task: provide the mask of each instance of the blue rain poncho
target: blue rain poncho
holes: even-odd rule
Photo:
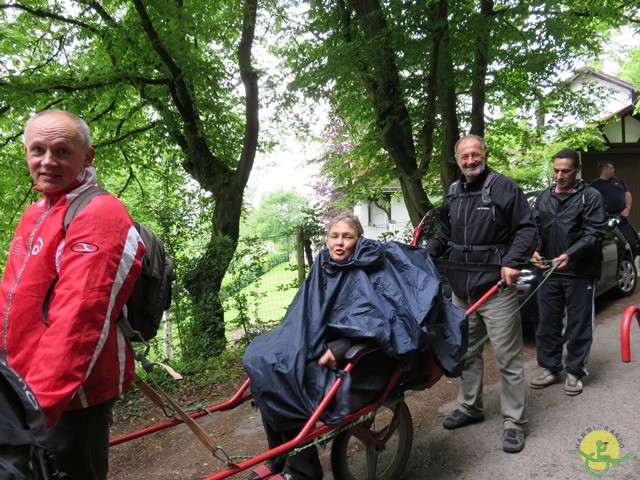
[[[275,329],[255,338],[248,347],[243,359],[244,367],[250,378],[253,397],[265,420],[275,429],[286,430],[298,428],[306,422],[335,380],[337,373],[318,364],[318,359],[326,351],[328,342],[342,337],[377,344],[390,358],[402,360],[415,359],[417,352],[431,350],[448,376],[459,376],[462,370],[464,353],[467,347],[467,316],[444,297],[439,276],[426,250],[395,242],[382,243],[361,237],[349,259],[341,264],[332,261],[326,248],[321,250],[305,281],[296,294],[281,324]],[[337,400],[320,419],[327,423],[338,423],[348,411],[350,381],[347,377]]]

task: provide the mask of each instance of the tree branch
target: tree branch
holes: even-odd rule
[[[113,17],[103,8],[101,4],[93,0],[89,1],[80,0],[76,0],[78,3],[83,4],[93,9],[107,25],[112,28],[117,28],[117,23]]]
[[[66,24],[78,26],[96,33],[99,31],[94,27],[84,22],[75,19],[62,16],[49,11],[33,8],[18,2],[15,3],[0,4],[0,9],[10,9],[12,8],[24,11],[40,18],[46,18],[59,21]]]
[[[252,56],[252,48],[255,35],[255,30],[257,10],[257,0],[246,0],[243,17],[242,35],[238,49],[238,54],[240,73],[246,93],[245,120],[246,118],[243,149],[236,172],[236,184],[242,191],[249,178],[255,157],[257,148],[259,129],[259,98],[258,75],[251,62]]]
[[[207,144],[206,137],[201,131],[200,126],[201,122],[190,93],[192,89],[187,85],[184,74],[163,43],[155,29],[142,0],[132,0],[141,22],[142,27],[154,50],[173,78],[168,85],[170,93],[184,125],[185,133],[177,136],[183,140],[181,145],[186,156],[185,169],[194,176],[205,189],[216,192],[215,184],[219,182],[226,182],[229,177],[230,171],[226,164],[213,155]]]
[[[93,145],[97,148],[103,147],[116,144],[129,137],[134,136],[140,133],[148,131],[153,129],[157,126],[162,124],[160,121],[155,121],[146,126],[131,130],[123,134],[98,144]]]
[[[150,78],[131,76],[126,76],[122,77],[114,77],[101,82],[89,83],[83,82],[72,85],[56,84],[52,85],[53,88],[64,91],[78,91],[91,90],[113,85],[123,84],[130,85],[128,84],[161,85],[168,85],[171,81],[167,78]],[[48,90],[39,90],[43,92]]]

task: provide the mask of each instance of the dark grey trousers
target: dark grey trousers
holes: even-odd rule
[[[563,368],[562,362],[563,346],[562,326],[565,307],[567,314],[567,340],[565,363],[567,372],[580,376],[586,375],[584,370],[591,347],[593,336],[595,280],[586,278],[564,275],[551,275],[538,291],[539,324],[536,333],[537,361],[540,366],[559,373]]]
[[[48,450],[54,455],[56,464],[59,470],[70,475],[73,480],[106,480],[109,468],[108,456],[109,450],[109,431],[112,420],[112,409],[116,399],[84,409],[64,412],[56,425],[49,430],[47,441]]]

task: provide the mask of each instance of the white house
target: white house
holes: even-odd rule
[[[410,219],[402,197],[399,193],[400,187],[387,187],[384,191],[386,201],[389,206],[382,204],[376,200],[372,200],[367,204],[359,204],[354,207],[354,213],[360,220],[364,229],[364,235],[369,238],[377,239],[382,235],[386,233],[391,234],[398,232],[402,233],[407,228],[411,228]]]

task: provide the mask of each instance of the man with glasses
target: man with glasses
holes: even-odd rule
[[[524,193],[513,180],[490,170],[485,163],[489,153],[483,138],[469,134],[455,144],[455,157],[462,174],[461,179],[452,185],[440,211],[441,227],[426,247],[433,258],[448,255],[446,274],[453,289],[453,303],[465,311],[502,278],[504,287],[469,317],[469,345],[458,396],[459,407],[443,421],[444,429],[456,429],[483,421],[483,343],[488,338],[491,342],[495,358],[501,374],[501,408],[504,430],[502,438],[503,451],[511,453],[521,452],[525,444],[525,389],[522,331],[515,283],[522,269],[534,251],[535,229],[530,209]]]

